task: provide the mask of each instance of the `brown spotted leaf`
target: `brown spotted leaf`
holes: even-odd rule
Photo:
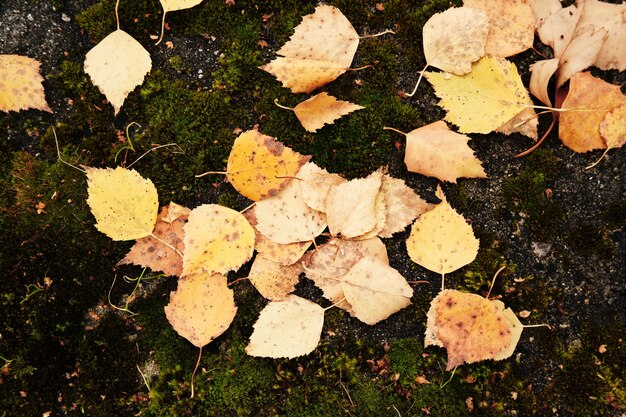
[[[443,290],[433,300],[427,315],[427,328],[425,334],[425,346],[433,345],[445,347],[448,354],[447,371],[464,363],[472,363],[488,359],[501,360],[511,356],[524,328],[510,308],[505,309],[504,304],[498,300],[490,300],[475,294],[465,293],[454,290]]]
[[[46,101],[45,96],[44,88],[42,84],[44,78],[39,74],[40,63],[36,60],[28,57],[16,55],[0,55],[0,110],[5,112],[25,110],[31,108],[52,112]]]
[[[303,266],[299,263],[284,266],[263,257],[264,256],[257,255],[251,267],[248,277],[250,281],[263,297],[270,300],[275,301],[283,300],[291,293],[295,290],[295,286],[299,280],[299,274],[303,272]]]
[[[309,160],[311,156],[304,156],[285,146],[280,142],[255,130],[251,130],[243,133],[234,141],[227,164],[227,178],[239,193],[255,201],[276,195],[291,181],[291,177],[295,176],[301,166]]]
[[[233,291],[227,286],[227,278],[220,274],[200,273],[181,277],[178,282],[178,288],[170,294],[170,300],[165,309],[165,313],[168,320],[177,333],[188,340],[197,347],[201,348],[226,331],[234,319],[237,309],[234,300]]]
[[[150,236],[138,239],[131,249],[122,260],[118,262],[118,265],[128,264],[130,263],[144,267],[148,267],[153,271],[161,271],[170,276],[180,276],[182,272],[182,257],[171,248],[160,241]],[[170,203],[170,205],[162,207],[161,212],[159,213],[155,227],[152,233],[160,239],[175,248],[180,252],[184,252],[183,235],[184,237],[183,227],[186,223],[189,211],[186,207],[180,206],[174,203]]]

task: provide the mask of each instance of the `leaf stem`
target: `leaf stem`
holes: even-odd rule
[[[425,67],[420,71],[420,75],[416,84],[413,90],[410,94],[406,94],[405,92],[405,97],[411,97],[415,94],[420,83],[427,68],[428,68],[429,64],[427,63]]]
[[[294,108],[289,107],[279,104],[278,100],[276,97],[274,100],[274,104],[278,107],[283,109],[288,110],[294,111]]]
[[[506,268],[506,265],[503,265],[497,270],[493,277],[491,285],[487,294],[485,298],[489,299],[490,294],[494,286],[496,279],[500,272]]]
[[[344,296],[343,298],[338,301],[335,303],[325,308],[324,307],[324,311],[326,311],[332,308],[337,306],[339,304],[347,300],[346,299]]]
[[[61,156],[56,131],[52,125],[52,129],[54,136],[58,159],[63,163],[71,167],[84,173],[84,175],[88,173],[84,170],[75,166],[72,164],[62,159]]]
[[[217,175],[225,175],[229,174],[225,171],[208,171],[201,174],[195,175],[195,178],[200,178],[205,176],[208,175],[216,174]]]
[[[550,324],[543,323],[541,324],[527,325],[523,325],[523,328],[530,328],[545,327],[550,328],[548,329],[553,330],[552,326],[548,325]]]
[[[190,398],[194,398],[194,381],[195,375],[199,366],[201,360],[203,347],[201,345],[199,352],[198,359],[191,377],[191,394]]]
[[[169,143],[169,144],[154,146],[156,147],[151,148],[145,152],[138,158],[126,167],[128,169],[144,157],[149,153],[158,149],[171,146],[175,146],[179,148],[180,150],[181,151],[177,153],[185,153],[183,149],[176,143]]]
[[[157,236],[153,233],[150,233],[149,237],[150,236],[173,250],[179,255],[182,257],[183,257],[183,253],[181,252],[176,248],[167,242],[163,240]]]
[[[553,118],[551,124],[547,130],[543,135],[537,142],[537,143],[530,148],[514,156],[517,158],[528,155],[529,154],[539,147],[546,138],[548,135],[552,130],[555,125],[556,121],[556,114],[552,113]]]
[[[392,30],[387,29],[387,30],[384,31],[376,34],[367,35],[359,36],[359,39],[366,39],[378,37],[382,36],[386,34],[394,34],[396,33]]]
[[[445,288],[444,281],[445,283],[445,275],[443,272],[441,275],[441,290],[442,292]]]
[[[229,286],[234,285],[236,283],[241,282],[239,281],[249,280],[249,277],[240,277],[229,283],[226,285]]]
[[[401,131],[395,128],[391,127],[383,127],[383,130],[390,130],[406,136],[407,136],[407,133]]]
[[[601,162],[606,156],[609,150],[613,148],[607,148],[600,157],[597,161],[590,165],[585,168],[587,170],[591,169]]]
[[[115,10],[116,22],[117,26],[117,30],[120,30],[120,25],[119,12],[118,12],[120,0],[117,0],[116,3]]]
[[[159,39],[156,43],[155,45],[159,45],[162,40],[163,40],[164,34],[165,17],[167,12],[164,9],[162,19],[161,33]]]
[[[355,68],[347,68],[346,71],[358,71],[369,68],[374,68],[374,66],[372,65],[366,65],[361,67]]]

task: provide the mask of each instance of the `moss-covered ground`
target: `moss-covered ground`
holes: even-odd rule
[[[208,0],[190,10],[169,13],[164,42],[156,47],[150,37],[159,33],[161,10],[158,0],[120,1],[121,27],[144,45],[152,55],[153,70],[127,100],[118,116],[82,70],[85,53],[115,27],[114,0],[5,0],[0,3],[0,52],[28,55],[41,61],[46,95],[54,113],[30,111],[0,115],[0,417],[33,416],[387,416],[537,415],[618,416],[626,414],[626,281],[626,246],[623,227],[626,220],[625,153],[617,149],[592,171],[583,170],[600,154],[575,154],[561,145],[553,132],[543,146],[529,157],[517,159],[513,156],[532,144],[520,135],[473,135],[471,143],[490,178],[443,184],[449,200],[472,224],[482,244],[476,261],[446,277],[446,287],[486,294],[496,269],[506,265],[492,292],[515,311],[528,311],[524,323],[548,323],[552,328],[525,329],[515,354],[507,360],[460,366],[453,375],[445,371],[446,351],[422,346],[428,305],[438,290],[439,277],[409,261],[404,245],[406,232],[385,240],[392,265],[409,279],[432,282],[416,286],[412,305],[374,327],[365,326],[338,309],[328,310],[321,344],[311,355],[287,361],[247,357],[243,350],[264,300],[246,280],[233,285],[239,312],[230,330],[206,347],[195,382],[195,398],[189,398],[191,376],[198,350],[176,333],[166,321],[163,309],[177,281],[131,266],[115,267],[132,243],[113,241],[96,230],[87,204],[85,175],[58,160],[54,139],[56,132],[64,161],[103,168],[128,164],[156,145],[175,144],[149,153],[132,166],[156,185],[161,205],[173,201],[191,207],[210,202],[241,209],[250,204],[218,175],[194,178],[206,170],[222,170],[237,131],[256,127],[302,153],[311,154],[318,165],[348,177],[360,177],[383,165],[432,202],[437,180],[408,172],[403,164],[404,138],[381,128],[391,126],[406,132],[444,117],[431,88],[425,82],[416,96],[406,100],[399,92],[411,89],[424,62],[420,29],[430,16],[460,2],[443,0],[333,0],[326,2],[339,7],[362,35],[393,28],[397,35],[361,41],[353,65],[374,67],[345,74],[322,90],[367,107],[313,134],[303,131],[293,113],[275,107],[273,100],[292,107],[308,96],[291,93],[270,75],[258,69],[289,38],[302,15],[312,12],[317,2],[289,0]],[[513,59],[527,83],[529,64],[540,58],[531,50]],[[297,292],[326,306],[320,292],[304,279]],[[612,83],[624,83],[624,73],[594,72]],[[133,314],[115,309],[126,304]],[[246,267],[229,279],[246,275]],[[541,118],[540,131],[549,125]]]

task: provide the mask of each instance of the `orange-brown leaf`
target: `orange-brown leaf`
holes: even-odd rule
[[[303,102],[299,103],[293,110],[304,128],[310,132],[314,132],[321,128],[326,124],[331,124],[337,119],[354,111],[365,108],[362,106],[345,101],[339,100],[325,92],[316,95]]]

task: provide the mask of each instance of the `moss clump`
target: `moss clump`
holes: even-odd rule
[[[614,251],[614,244],[608,237],[605,230],[595,224],[586,224],[578,224],[574,226],[565,237],[566,242],[571,249],[579,256],[586,256],[595,255],[603,259],[609,259]]]

